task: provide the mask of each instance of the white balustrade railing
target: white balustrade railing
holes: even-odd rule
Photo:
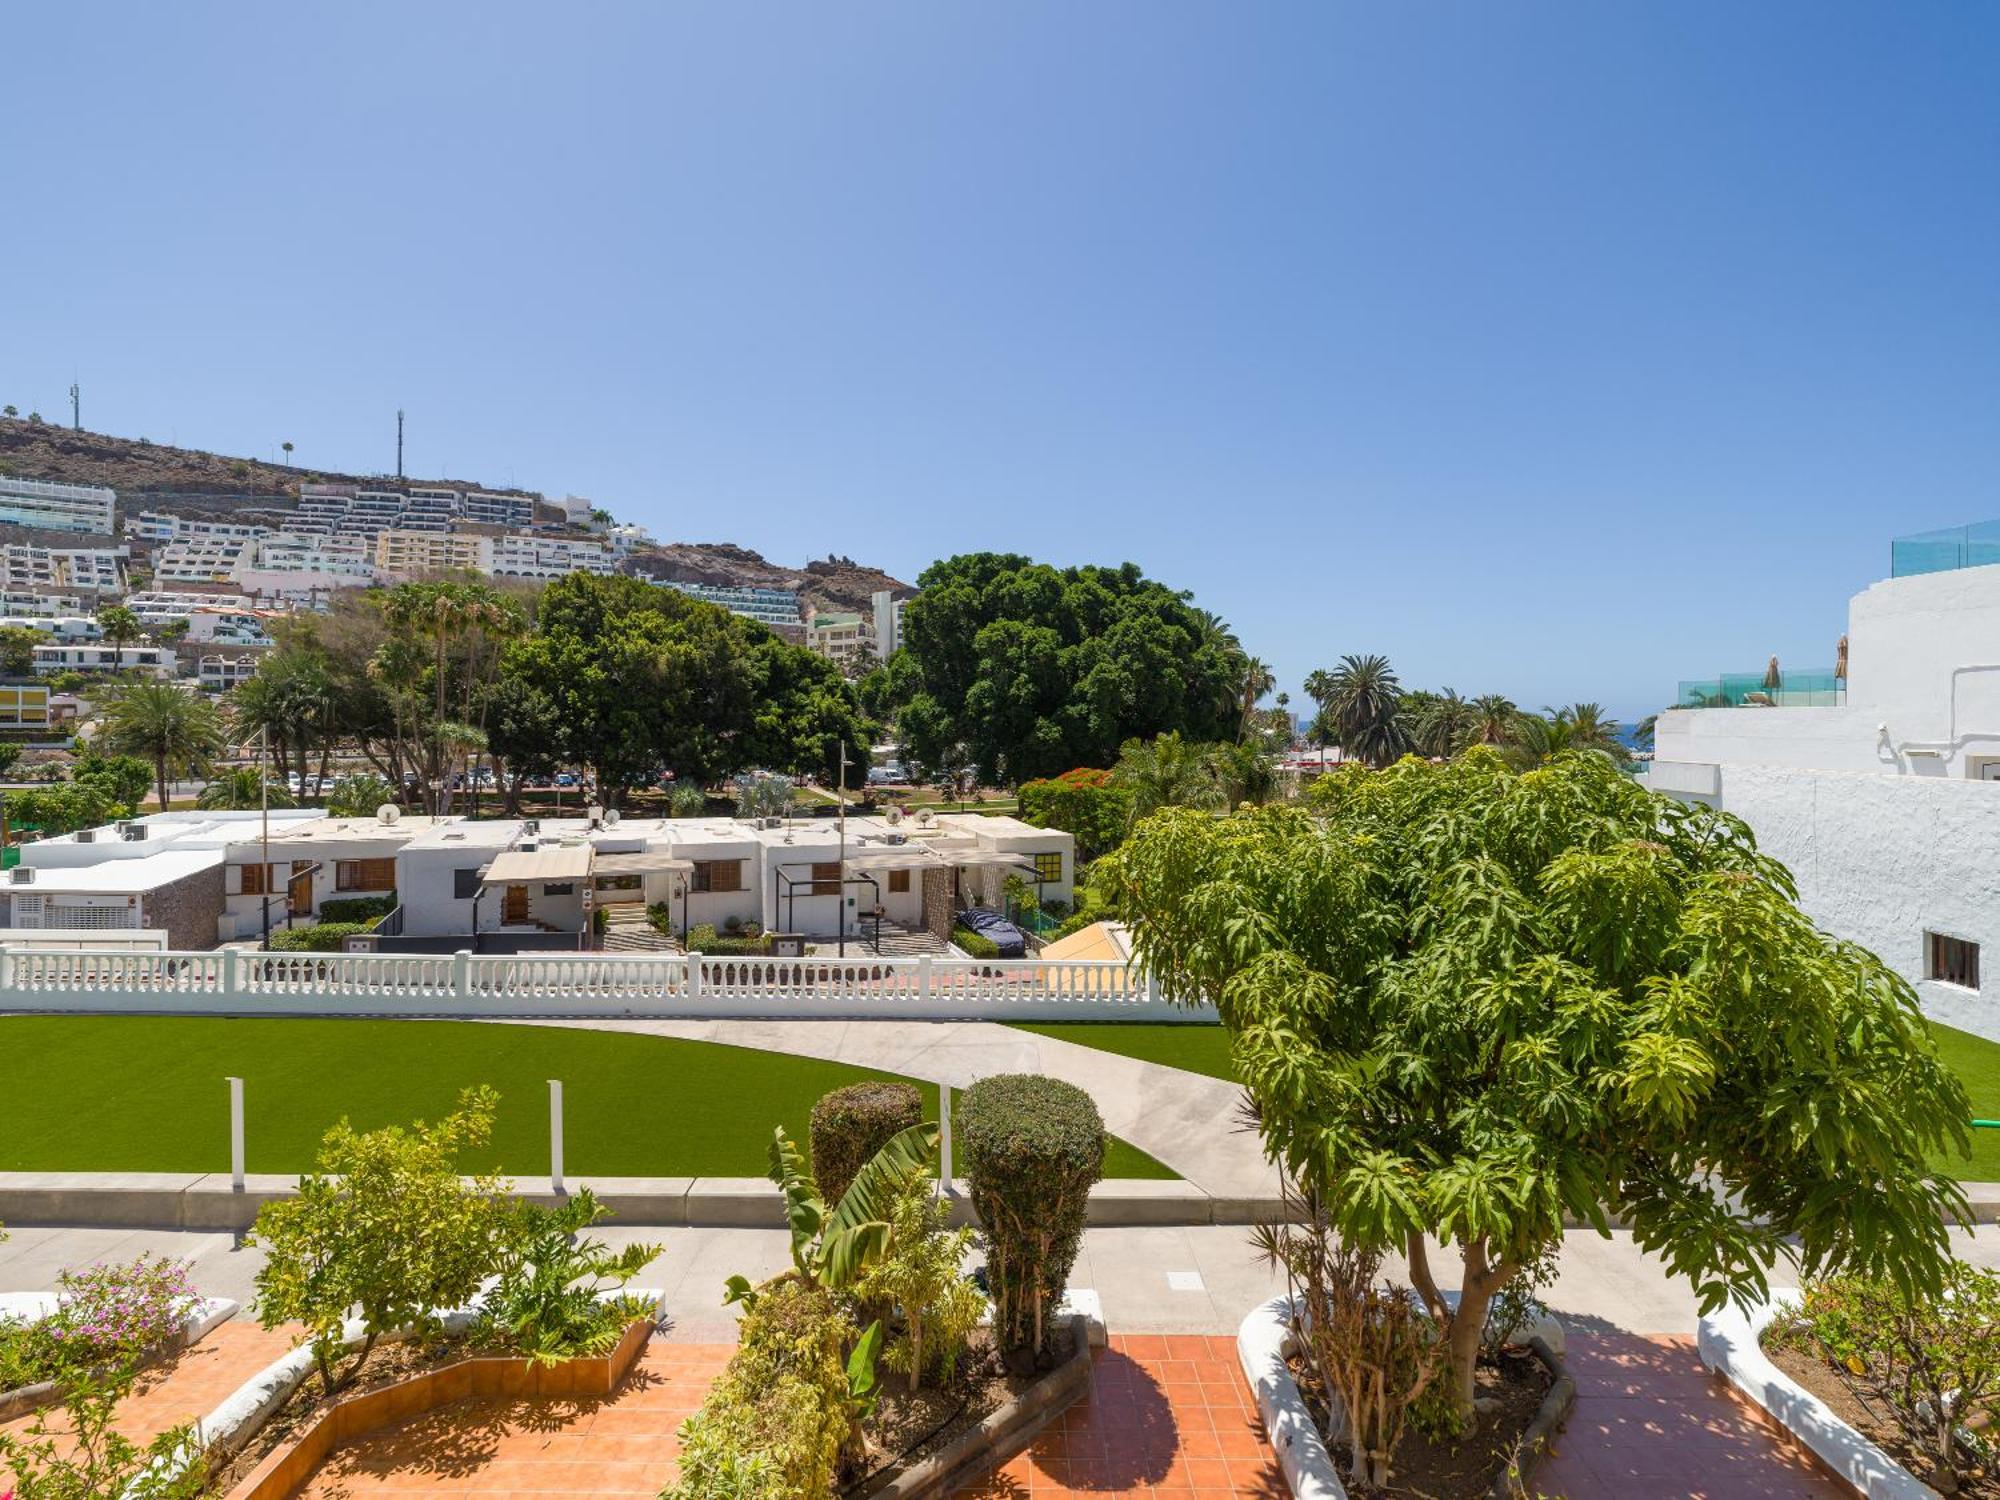
[[[0,1010],[508,1016],[808,1017],[939,1019],[1207,1019],[1206,1013],[1167,1005],[1141,972],[1122,962],[1099,960],[726,956],[575,952],[510,955],[349,953],[68,951],[0,948]]]

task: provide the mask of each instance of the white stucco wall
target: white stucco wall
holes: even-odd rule
[[[1748,821],[1763,848],[1793,870],[1803,907],[1822,928],[1870,949],[1915,984],[1927,1014],[1946,1024],[2000,1041],[2000,783],[1754,766],[1722,767],[1718,805]],[[1925,978],[1927,932],[1938,932],[1980,943],[1982,991],[1977,993]]]

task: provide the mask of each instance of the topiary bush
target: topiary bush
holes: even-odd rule
[[[1090,1187],[1101,1179],[1108,1139],[1099,1111],[1087,1093],[1058,1079],[1020,1074],[984,1078],[963,1093],[959,1105],[959,1138],[975,1208],[988,1246],[988,1278],[994,1336],[1002,1352],[1016,1365],[1052,1363],[1056,1354],[1053,1319],[1079,1248]]]
[[[841,1087],[822,1096],[813,1107],[810,1122],[810,1148],[813,1177],[824,1203],[837,1205],[863,1165],[896,1134],[921,1122],[923,1106],[920,1090],[908,1083],[881,1081]]]

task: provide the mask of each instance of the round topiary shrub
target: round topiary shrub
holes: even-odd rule
[[[1068,1083],[1037,1075],[997,1075],[977,1082],[961,1096],[957,1111],[959,1139],[973,1201],[989,1249],[987,1271],[994,1335],[1002,1350],[1014,1364],[1048,1364],[1057,1354],[1052,1315],[1063,1295],[1084,1228],[1089,1190],[1102,1176],[1108,1138],[1099,1111],[1088,1094]]]
[[[912,1084],[882,1081],[852,1085],[829,1092],[816,1101],[810,1120],[810,1149],[813,1177],[824,1203],[836,1206],[864,1164],[892,1137],[923,1120],[922,1093]]]

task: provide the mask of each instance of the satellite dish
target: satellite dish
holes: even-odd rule
[[[616,826],[620,820],[622,815],[618,809],[611,809],[605,813],[603,821],[606,827]]]
[[[376,813],[379,822],[385,826],[394,826],[401,816],[400,809],[395,803],[384,803],[377,808]]]

